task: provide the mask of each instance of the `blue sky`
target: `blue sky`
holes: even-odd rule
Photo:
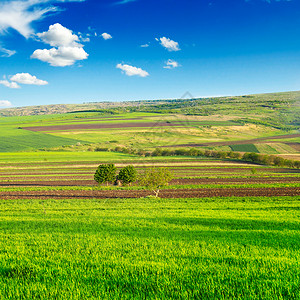
[[[0,0],[0,107],[66,103],[78,103],[94,101],[113,101],[180,98],[188,90],[194,97],[244,94],[296,90],[300,90],[300,0],[294,0],[184,0]]]

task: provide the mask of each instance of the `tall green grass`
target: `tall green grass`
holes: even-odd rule
[[[247,152],[254,153],[259,153],[259,151],[255,145],[253,144],[237,144],[236,145],[232,145],[229,147],[233,150],[231,151]]]
[[[299,299],[300,257],[300,238],[299,197],[256,197],[250,198],[175,199],[164,200],[149,198],[142,199],[70,200],[0,200],[0,299],[277,299]]]
[[[58,147],[66,145],[70,146],[71,145],[76,145],[79,141],[83,142],[85,141],[72,139],[73,138],[60,137],[38,132],[34,132],[15,128],[9,128],[1,127],[0,138],[1,141],[0,146],[0,152],[6,152],[27,151],[45,148],[49,148]]]

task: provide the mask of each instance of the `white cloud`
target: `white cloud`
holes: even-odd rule
[[[0,100],[0,107],[4,108],[7,107],[11,107],[12,105],[13,104],[9,101],[5,100]]]
[[[28,73],[18,73],[10,77],[10,81],[6,79],[6,76],[4,76],[4,80],[0,80],[0,84],[1,84],[9,88],[16,89],[17,89],[21,88],[19,84],[34,85],[46,85],[49,83],[46,81],[38,79],[36,76],[33,76]]]
[[[80,41],[85,42],[90,42],[90,38],[88,37],[86,37],[80,36]]]
[[[31,25],[34,22],[43,19],[48,13],[60,11],[59,7],[53,5],[54,3],[67,2],[83,2],[86,0],[1,0],[0,7],[0,34],[3,34],[7,32],[9,28],[12,28],[18,32],[26,38],[28,38],[34,34],[34,31]]]
[[[179,46],[178,42],[176,42],[168,38],[164,37],[163,37],[159,39],[156,38],[157,41],[160,41],[160,44],[164,47],[169,51],[177,51],[182,50],[179,47]]]
[[[138,1],[136,0],[121,0],[123,1],[116,2],[115,5],[119,5],[126,4],[128,3]]]
[[[11,81],[16,82],[20,84],[33,85],[46,85],[49,83],[46,81],[38,79],[36,76],[33,76],[28,73],[18,73],[16,74],[10,78]]]
[[[136,67],[125,64],[119,64],[115,67],[121,69],[123,71],[124,71],[127,76],[136,76],[145,77],[149,76],[149,73],[146,71]]]
[[[58,47],[62,46],[67,47],[82,47],[84,46],[78,43],[79,39],[79,37],[70,30],[67,28],[58,23],[49,26],[49,30],[45,32],[41,33],[37,33],[37,37],[39,37],[44,43],[48,44],[53,47]]]
[[[89,55],[85,52],[83,48],[77,47],[58,47],[60,48],[42,49],[44,50],[38,49],[34,51],[34,52],[31,56],[31,58],[35,58],[40,60],[44,62],[48,62],[51,66],[58,66],[62,67],[69,66],[73,65],[76,61],[81,60],[87,59]]]
[[[1,84],[9,88],[15,89],[19,89],[21,87],[15,82],[11,82],[7,80],[0,80],[0,84]]]
[[[139,47],[146,48],[150,46],[150,43],[146,43],[148,44],[144,44]]]
[[[112,36],[111,35],[107,33],[104,33],[100,35],[104,38],[103,39],[107,40],[112,39]]]
[[[49,30],[46,32],[36,34],[43,42],[54,47],[50,49],[39,49],[35,50],[31,57],[48,63],[52,66],[57,66],[62,67],[69,66],[73,65],[76,61],[81,60],[87,59],[88,55],[83,48],[83,45],[78,43],[79,39],[77,35],[73,34],[74,33],[57,22],[56,24],[49,26]]]
[[[166,63],[167,64],[163,67],[166,69],[173,69],[179,67],[179,63],[173,60],[169,59]]]
[[[10,57],[14,55],[15,53],[16,55],[16,51],[12,50],[6,49],[0,46],[0,52],[1,52],[4,54],[0,55],[0,57]]]
[[[31,23],[40,19],[49,12],[56,10],[56,8],[51,6],[42,8],[37,5],[46,1],[36,1],[32,0],[22,1],[21,0],[15,1],[5,1],[0,4],[0,33],[5,33],[10,27],[17,31],[22,35],[27,38],[33,34],[33,30],[31,26]]]

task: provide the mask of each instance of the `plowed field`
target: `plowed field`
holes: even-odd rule
[[[188,161],[184,158],[180,160],[166,157],[165,161],[148,161],[134,160],[129,163],[125,160],[117,164],[118,169],[129,164],[134,164],[139,172],[149,167],[157,166],[168,166],[174,175],[169,187],[161,189],[160,198],[188,198],[221,197],[235,196],[240,197],[263,196],[300,196],[300,170],[267,167],[240,162],[216,160],[198,160]],[[153,195],[153,192],[143,188],[136,183],[131,188],[122,188],[105,186],[98,189],[97,184],[93,179],[94,172],[98,164],[94,161],[77,161],[70,163],[64,161],[58,162],[48,162],[15,164],[11,163],[2,164],[0,170],[0,199],[51,198],[97,198],[101,199],[110,198],[138,198]],[[255,175],[251,172],[255,169]]]
[[[229,197],[234,196],[239,197],[262,196],[270,197],[273,196],[300,196],[300,188],[225,188],[220,189],[190,189],[162,190],[160,194],[160,198],[189,198],[224,197]],[[50,198],[62,198],[66,199],[73,198],[98,198],[102,199],[109,198],[137,198],[149,196],[151,193],[148,191],[130,191],[119,190],[115,191],[36,191],[14,192],[1,192],[1,198],[6,199],[41,198],[39,199]]]

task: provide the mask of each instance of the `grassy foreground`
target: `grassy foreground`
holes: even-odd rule
[[[300,222],[300,197],[284,197],[246,198],[178,199],[119,199],[97,200],[93,199],[75,200],[0,200],[0,299],[300,299]]]

